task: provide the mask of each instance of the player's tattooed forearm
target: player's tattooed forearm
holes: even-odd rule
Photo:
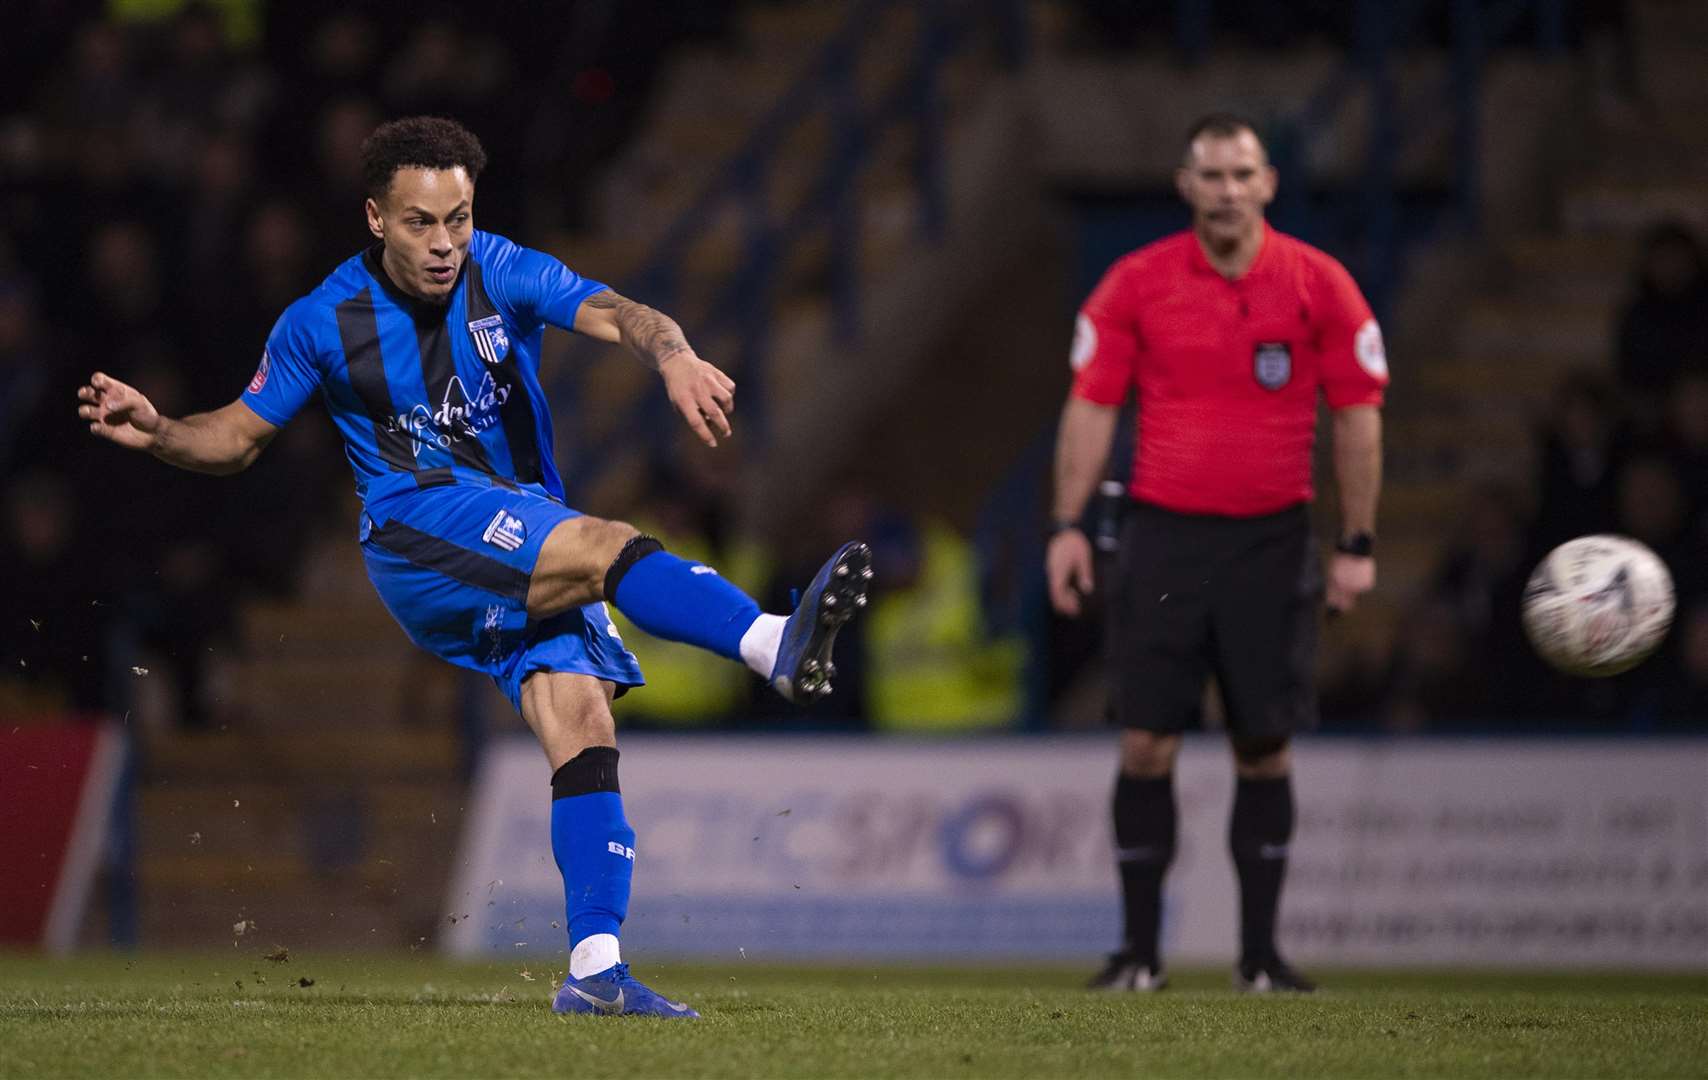
[[[606,290],[587,299],[584,303],[599,309],[614,309],[617,322],[625,340],[645,363],[656,368],[669,356],[689,349],[683,331],[673,319],[654,309],[621,296],[612,290]]]

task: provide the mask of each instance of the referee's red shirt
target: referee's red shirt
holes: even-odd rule
[[[1182,513],[1251,516],[1275,512],[1310,500],[1318,391],[1332,408],[1381,404],[1388,374],[1381,333],[1367,302],[1345,268],[1329,255],[1266,226],[1261,251],[1244,276],[1230,282],[1211,266],[1191,230],[1165,238],[1126,255],[1111,267],[1079,313],[1072,353],[1075,396],[1101,405],[1122,405],[1130,387],[1136,389],[1139,419],[1130,493],[1136,499]]]

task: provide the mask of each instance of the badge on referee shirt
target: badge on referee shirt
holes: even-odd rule
[[[1292,372],[1292,361],[1289,343],[1283,342],[1261,342],[1255,345],[1253,361],[1253,373],[1258,384],[1268,391],[1279,391],[1289,382]]]
[[[497,314],[471,321],[467,325],[478,353],[486,363],[495,365],[501,362],[508,353],[510,345],[501,316]]]

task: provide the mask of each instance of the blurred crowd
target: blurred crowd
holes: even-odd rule
[[[1326,708],[1331,720],[1356,727],[1373,721],[1392,730],[1487,730],[1491,717],[1510,725],[1647,731],[1702,730],[1708,723],[1708,463],[1708,246],[1685,224],[1664,221],[1645,234],[1616,327],[1613,364],[1570,373],[1558,384],[1537,435],[1537,472],[1531,485],[1487,483],[1471,491],[1427,589],[1408,609],[1388,665],[1332,688]],[[1597,680],[1565,678],[1544,668],[1523,637],[1520,599],[1532,567],[1552,548],[1579,535],[1612,532],[1634,537],[1655,551],[1671,569],[1679,601],[1673,627],[1656,656],[1627,675]]]
[[[1449,0],[1418,0],[1402,5],[1363,5],[1342,0],[1294,0],[1285,4],[1266,0],[1216,0],[1207,4],[1149,3],[1132,0],[1074,0],[1063,6],[1071,10],[1071,43],[1089,51],[1124,52],[1147,47],[1229,45],[1239,48],[1273,50],[1327,45],[1344,51],[1359,48],[1363,36],[1401,31],[1421,44],[1444,47],[1453,40],[1456,19],[1464,12]],[[1630,18],[1628,0],[1561,0],[1550,13],[1544,4],[1522,5],[1474,4],[1473,8],[1499,17],[1485,22],[1484,32],[1495,31],[1495,39],[1482,42],[1485,47],[1535,41],[1541,34],[1558,32],[1569,46],[1593,45],[1602,39],[1622,40]]]

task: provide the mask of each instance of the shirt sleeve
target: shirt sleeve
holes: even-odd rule
[[[276,322],[269,336],[256,372],[241,397],[242,401],[261,418],[276,426],[283,426],[295,416],[320,386],[322,370],[307,319],[308,309],[293,304]]]
[[[585,298],[608,288],[605,284],[583,277],[549,254],[504,241],[505,251],[499,259],[499,298],[524,322],[537,325],[541,322],[572,331],[577,311]]]
[[[1334,409],[1365,405],[1382,405],[1389,376],[1382,332],[1367,302],[1349,273],[1336,261],[1324,260],[1320,265],[1314,305],[1318,311],[1318,337],[1322,366],[1322,389],[1328,405]]]
[[[1074,379],[1071,392],[1074,396],[1100,405],[1122,405],[1135,378],[1142,344],[1135,311],[1123,285],[1126,276],[1123,266],[1117,265],[1107,273],[1078,313],[1070,358]]]

